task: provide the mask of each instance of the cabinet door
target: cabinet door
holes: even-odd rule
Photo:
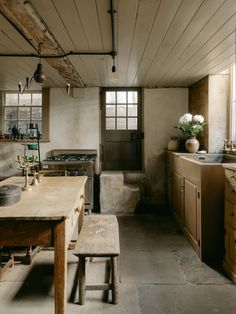
[[[197,186],[190,181],[186,178],[185,177],[184,186],[184,229],[187,236],[193,245],[198,245],[198,224],[197,205],[197,199],[198,195]]]
[[[226,250],[225,255],[225,259],[226,263],[230,266],[230,269],[234,272],[236,272],[236,230],[233,229],[229,227],[226,227],[225,242],[225,248]]]
[[[183,177],[179,174],[175,172],[173,174],[173,180],[172,193],[173,191],[172,200],[172,204],[174,213],[180,224],[182,225],[183,221],[182,205],[183,203]]]
[[[231,227],[235,229],[236,229],[236,204],[226,199],[225,200],[225,215],[224,220],[225,218],[225,222],[226,226],[227,224]]]

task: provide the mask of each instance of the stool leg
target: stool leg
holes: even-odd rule
[[[117,304],[118,302],[118,264],[117,262],[118,258],[116,257],[111,257],[111,261],[112,281],[112,302],[113,304]]]
[[[85,257],[79,257],[79,304],[81,305],[85,304],[85,290],[86,272],[85,266],[86,264]]]

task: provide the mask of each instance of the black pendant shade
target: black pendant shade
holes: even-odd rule
[[[34,78],[37,83],[41,83],[45,81],[46,77],[44,73],[43,72],[42,65],[40,62],[37,66],[37,68],[35,72],[34,73]]]

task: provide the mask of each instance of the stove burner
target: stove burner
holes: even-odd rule
[[[96,159],[96,154],[60,154],[62,155],[51,156],[46,159],[48,161],[62,161],[66,162],[75,161],[95,161]]]

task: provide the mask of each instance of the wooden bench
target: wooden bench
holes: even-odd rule
[[[119,236],[119,232],[117,219],[115,215],[89,215],[84,217],[84,222],[74,250],[74,254],[79,257],[79,304],[83,305],[85,302],[85,294],[86,290],[112,290],[112,302],[117,305],[118,301],[118,286],[119,282],[118,275],[118,257],[120,253]],[[96,285],[86,285],[86,257],[109,257],[111,261],[111,283]]]

